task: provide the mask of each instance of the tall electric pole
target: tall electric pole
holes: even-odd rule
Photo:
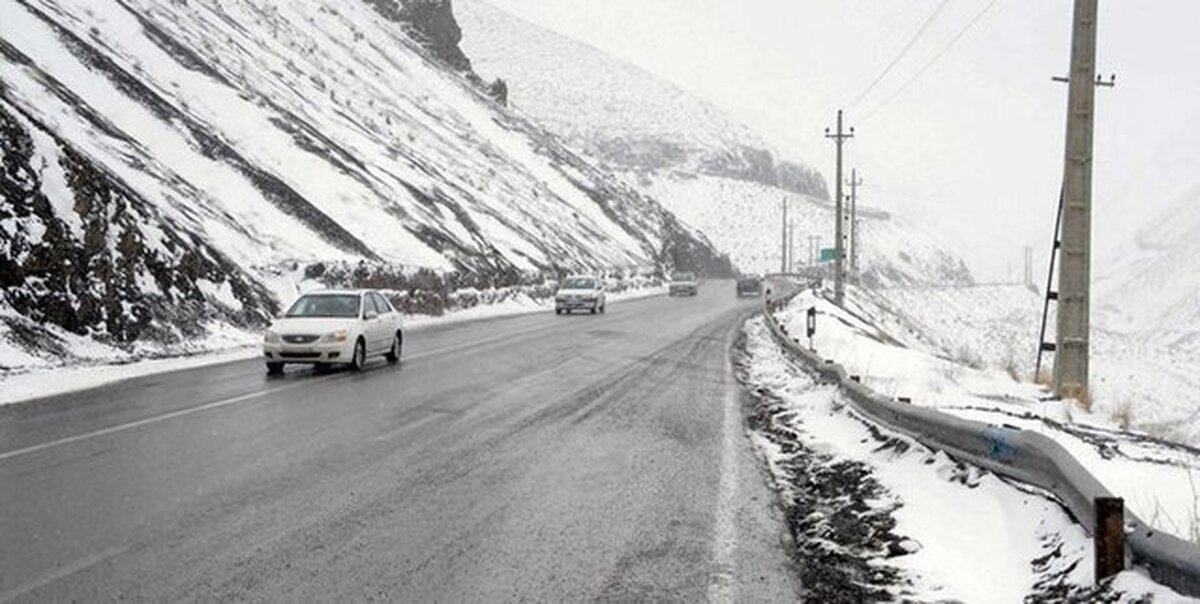
[[[780,273],[787,273],[788,237],[787,204],[787,200],[784,196],[781,200],[782,215],[781,226],[781,258]]]
[[[1024,247],[1024,256],[1023,283],[1026,288],[1033,288],[1033,270],[1032,266],[1033,260],[1033,247],[1028,245]]]
[[[787,270],[786,272],[790,273],[794,271],[795,260],[794,251],[794,232],[795,226],[793,222],[789,222],[788,227],[788,244],[787,248],[788,252]]]
[[[850,128],[848,133],[843,133],[843,111],[839,109],[837,113],[836,132],[832,135],[827,127],[824,136],[835,140],[836,152],[835,201],[835,240],[834,244],[835,250],[834,270],[835,292],[834,302],[839,306],[844,305],[844,265],[845,249],[843,197],[842,188],[843,146],[845,139],[854,137],[854,128]]]
[[[1098,0],[1075,0],[1071,50],[1064,171],[1061,250],[1062,256],[1059,266],[1056,344],[1053,383],[1056,396],[1078,398],[1086,396],[1088,392],[1090,313],[1091,197],[1093,156],[1093,136],[1096,72],[1095,56]]]
[[[862,180],[858,178],[856,169],[852,169],[851,178],[847,183],[850,188],[850,249],[849,253],[850,267],[850,272],[857,283],[858,269],[859,247],[857,231],[858,227],[857,214],[856,210],[857,204],[857,187],[863,184]]]

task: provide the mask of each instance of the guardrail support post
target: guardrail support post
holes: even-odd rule
[[[1112,497],[1099,497],[1094,500],[1095,520],[1094,542],[1095,580],[1099,582],[1124,570],[1125,562],[1125,551],[1123,499]]]

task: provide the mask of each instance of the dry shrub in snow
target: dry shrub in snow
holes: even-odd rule
[[[1114,422],[1124,430],[1128,430],[1133,425],[1134,417],[1133,406],[1130,401],[1125,400],[1118,404],[1111,417]]]
[[[952,360],[958,363],[974,369],[984,369],[984,364],[982,357],[975,351],[965,344],[961,344],[956,350]]]

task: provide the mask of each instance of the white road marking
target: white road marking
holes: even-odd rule
[[[179,410],[114,426],[39,444],[11,451],[0,453],[0,461],[40,451],[140,427],[242,402],[284,391],[314,384],[312,380],[304,380],[284,386],[240,395],[189,408]]]
[[[94,554],[76,560],[58,567],[43,575],[0,594],[0,602],[9,602],[49,584],[67,577],[118,555],[127,550],[128,546],[119,546],[106,549]]]
[[[738,494],[738,476],[737,447],[741,425],[738,404],[738,388],[733,373],[732,360],[726,355],[726,379],[724,400],[719,490],[717,500],[715,533],[713,546],[714,574],[710,579],[707,596],[710,602],[732,602],[736,601],[734,579],[737,544],[737,530],[734,519]],[[726,351],[732,343],[732,335],[727,340]]]

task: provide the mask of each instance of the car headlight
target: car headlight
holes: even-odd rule
[[[278,344],[281,340],[280,336],[276,331],[269,330],[264,333],[263,339],[264,343],[273,344]]]
[[[322,341],[327,342],[345,342],[348,337],[348,332],[345,330],[341,330],[332,332],[325,335],[322,339]]]

